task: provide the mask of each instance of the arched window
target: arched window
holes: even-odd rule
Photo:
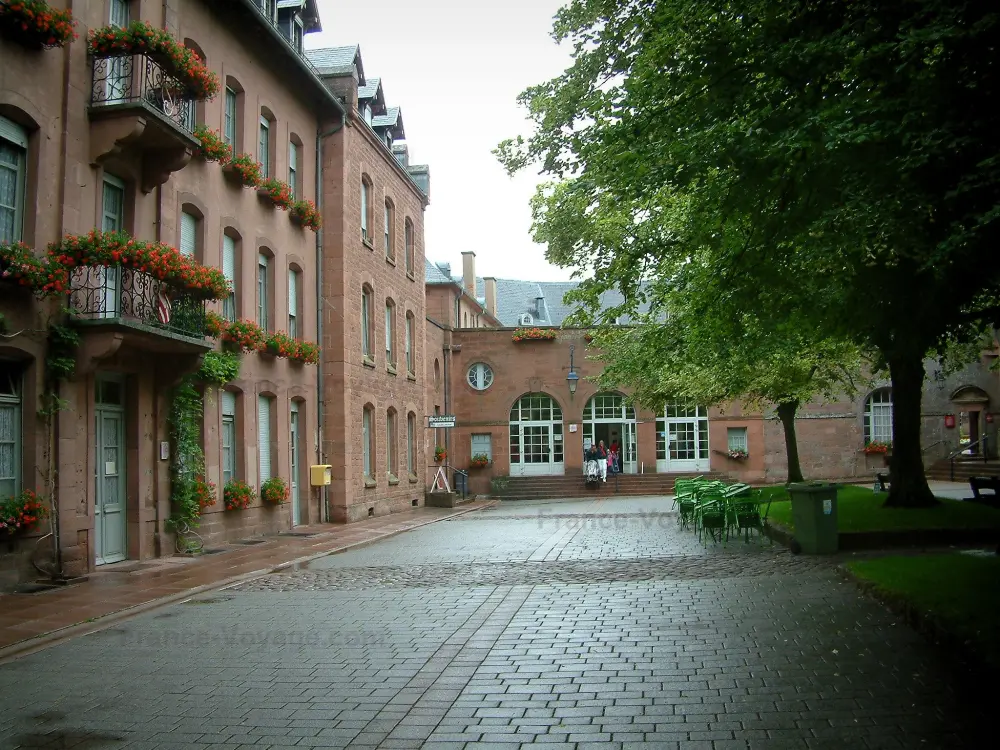
[[[258,253],[257,274],[257,325],[266,332],[271,331],[274,322],[273,309],[273,253],[267,247],[261,247]]]
[[[467,375],[467,381],[471,387],[478,391],[482,391],[487,389],[493,384],[494,374],[490,365],[481,362],[473,364],[468,370]]]
[[[226,227],[223,232],[222,243],[222,267],[223,273],[230,286],[230,294],[223,302],[223,317],[233,323],[238,317],[238,275],[237,270],[241,244],[241,238],[237,230],[232,227]]]
[[[407,311],[405,325],[406,329],[405,334],[405,356],[407,372],[411,376],[415,375],[415,319],[412,311]]]
[[[414,412],[409,412],[407,416],[407,464],[408,474],[412,477],[416,475],[416,416]]]
[[[233,150],[234,154],[243,149],[243,120],[244,90],[241,84],[233,76],[226,76],[223,118],[223,139]]]
[[[259,120],[258,155],[258,161],[261,167],[262,178],[269,179],[274,173],[274,142],[276,130],[276,118],[267,107],[261,109]]]
[[[391,298],[387,298],[385,304],[385,337],[386,367],[394,370],[396,365],[396,353],[395,344],[396,326],[395,303]]]
[[[374,350],[373,343],[372,318],[373,296],[373,291],[370,285],[365,284],[362,289],[361,306],[361,334],[362,352],[365,357],[374,360],[373,354]]]
[[[390,480],[398,478],[397,433],[397,411],[391,406],[386,413],[386,468]]]
[[[302,197],[302,187],[301,182],[302,178],[303,158],[304,147],[301,139],[297,134],[291,133],[289,141],[288,172],[288,181],[293,199],[298,199]]]
[[[0,116],[0,242],[12,242],[21,241],[25,215],[27,173],[28,131],[20,125],[5,117]]]
[[[0,359],[0,498],[6,498],[18,494],[22,488],[22,452],[23,448],[22,427],[22,367],[17,363]]]
[[[196,126],[204,124],[205,120],[205,102],[192,99],[181,99],[183,110],[182,116],[184,125],[189,131],[193,132]],[[201,61],[207,63],[207,57],[203,50],[198,43],[188,37],[183,40],[183,46],[196,54]]]
[[[386,258],[394,263],[395,261],[395,215],[394,206],[390,198],[386,198],[385,202],[384,217],[384,232],[385,250]]]
[[[221,426],[220,433],[220,458],[223,488],[229,481],[240,478],[238,467],[238,452],[241,441],[238,436],[239,432],[240,412],[240,394],[236,391],[227,389],[221,392],[220,397]]]
[[[888,444],[892,442],[892,431],[893,409],[891,388],[881,388],[871,393],[866,400],[865,405],[863,430],[865,446],[873,442]]]
[[[179,234],[179,242],[178,249],[182,255],[204,263],[204,239],[203,235],[204,229],[203,215],[200,209],[192,204],[186,203],[181,207]]]
[[[371,210],[372,184],[370,179],[367,174],[363,174],[361,181],[361,232],[362,240],[373,248],[371,226]]]
[[[510,459],[512,475],[544,475],[563,474],[563,429],[561,408],[549,395],[536,393],[524,395],[514,403],[510,412]]]
[[[405,266],[405,273],[412,278],[414,275],[414,230],[411,220],[407,217],[404,222]]]
[[[288,335],[294,339],[299,339],[303,336],[301,309],[301,281],[302,273],[301,269],[294,265],[288,268]]]
[[[374,406],[370,403],[363,406],[362,432],[363,454],[363,472],[365,480],[370,482],[374,482],[374,464],[375,446],[374,423]]]

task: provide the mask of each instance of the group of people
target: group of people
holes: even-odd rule
[[[605,447],[604,441],[602,440],[595,445],[592,444],[585,454],[585,459],[588,463],[592,461],[596,463],[601,481],[606,482],[608,472],[614,473],[617,471],[618,463],[619,448],[617,440],[613,441],[609,447]]]

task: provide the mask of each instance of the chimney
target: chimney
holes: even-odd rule
[[[545,298],[539,292],[539,296],[536,297],[535,306],[536,313],[535,317],[540,321],[544,321],[546,319],[545,310]]]
[[[487,312],[495,318],[497,317],[497,290],[495,277],[487,277],[484,279],[485,291],[485,304]]]
[[[475,251],[462,251],[463,269],[463,285],[467,293],[474,299],[476,298],[475,254]]]

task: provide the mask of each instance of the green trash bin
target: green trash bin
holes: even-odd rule
[[[788,490],[791,501],[792,517],[794,528],[794,541],[804,554],[831,554],[838,551],[837,497],[838,485],[820,482],[790,484]],[[794,542],[792,551],[797,551]]]

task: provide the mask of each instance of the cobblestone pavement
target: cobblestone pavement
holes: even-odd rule
[[[679,529],[665,500],[625,499],[508,505],[430,526],[372,545],[148,613],[0,667],[0,748],[33,747],[72,748],[513,748],[552,743],[564,748],[976,748],[979,729],[992,727],[988,714],[963,690],[969,678],[906,626],[839,576],[831,560],[792,556],[776,546],[742,543],[702,546],[690,531]]]

